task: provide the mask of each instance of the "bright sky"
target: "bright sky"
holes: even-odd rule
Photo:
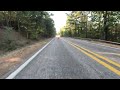
[[[59,32],[61,27],[63,27],[66,23],[67,17],[66,13],[70,13],[70,11],[49,11],[49,12],[54,14],[54,15],[50,17],[53,18],[53,19],[55,23],[55,27],[57,32]]]

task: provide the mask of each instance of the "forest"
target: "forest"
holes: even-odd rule
[[[38,40],[44,38],[50,38],[55,36],[56,32],[56,30],[54,26],[54,22],[52,18],[50,16],[54,15],[53,14],[46,11],[0,11],[0,50],[13,50],[17,48],[17,46],[22,46],[27,43],[29,43],[28,40]],[[24,39],[27,39],[27,42],[22,44],[21,43],[26,40]]]
[[[37,39],[38,36],[49,37],[54,36],[55,33],[54,22],[50,17],[50,14],[48,12],[42,11],[0,11],[0,26],[1,28],[5,26],[10,27],[11,27],[15,30],[21,33],[27,38],[33,39]]]
[[[98,39],[105,40],[109,41],[120,42],[120,12],[118,11],[71,11],[71,13],[69,14],[67,14],[67,19],[66,24],[65,26],[61,28],[59,33],[61,36],[70,37],[76,37],[85,38]]]

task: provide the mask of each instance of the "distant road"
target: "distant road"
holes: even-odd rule
[[[14,79],[119,79],[120,77],[120,49],[112,48],[102,45],[103,44],[99,45],[95,43],[91,43],[90,41],[74,39],[72,38],[59,38],[61,39],[54,38],[52,42],[40,53],[20,72],[18,74]]]

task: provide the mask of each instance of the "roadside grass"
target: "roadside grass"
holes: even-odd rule
[[[44,46],[47,42],[48,42],[53,38],[48,38],[46,39],[42,39],[38,41],[37,41],[32,42],[31,40],[31,44],[23,46],[24,47],[17,48],[17,49],[12,51],[8,51],[8,52],[3,54],[3,55],[0,56],[0,78],[4,77],[7,73],[11,72],[11,71],[19,66],[27,60],[27,58],[31,57],[34,53]]]

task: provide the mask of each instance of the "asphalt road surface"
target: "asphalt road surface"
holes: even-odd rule
[[[18,74],[14,79],[119,79],[120,77],[120,55],[120,49],[116,48],[114,48],[100,44],[93,43],[89,41],[81,40],[70,38],[59,38],[61,39],[54,38],[52,42],[40,53],[20,72]],[[99,57],[98,57],[93,54],[90,53],[92,52],[97,53]],[[81,49],[81,47],[88,50],[90,51],[86,51],[82,49]],[[107,62],[106,60],[103,60],[107,58]],[[75,46],[76,45],[78,46]],[[103,58],[104,57],[106,58]]]

